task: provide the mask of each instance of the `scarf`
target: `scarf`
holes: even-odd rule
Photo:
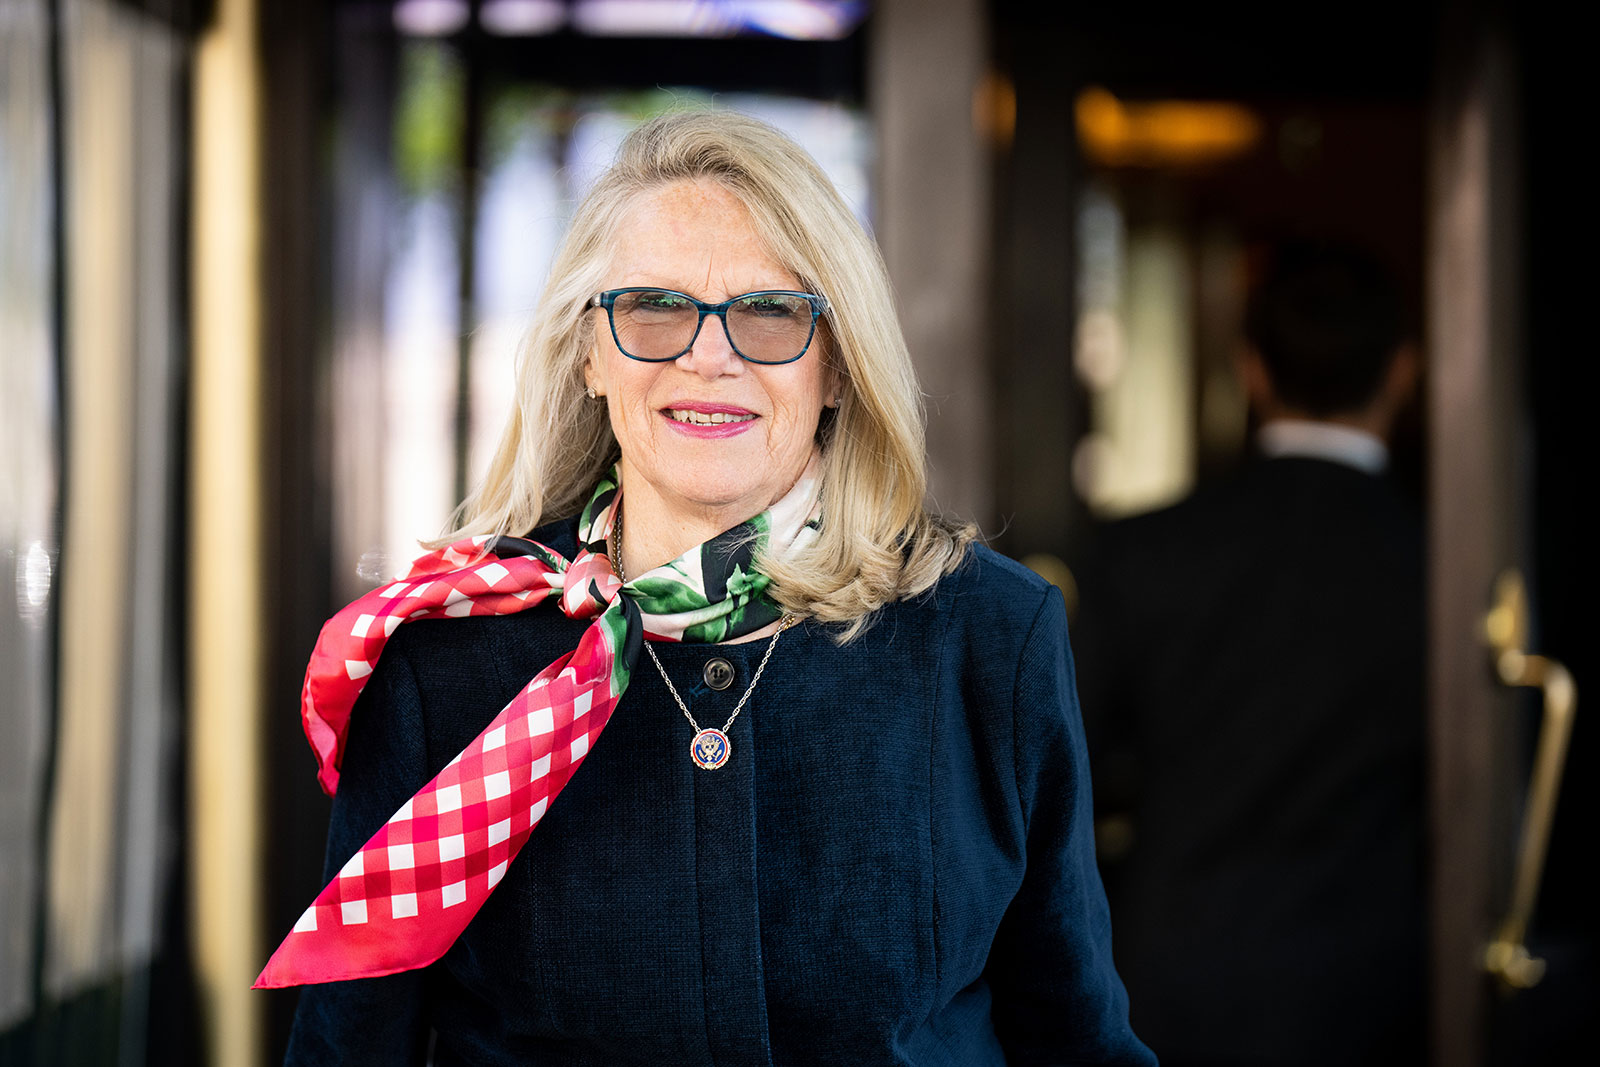
[[[547,666],[435,777],[401,806],[348,862],[303,913],[253,985],[270,988],[392,974],[429,965],[445,954],[500,881],[517,853],[597,741],[627,686],[645,639],[714,643],[749,634],[779,620],[782,614],[766,594],[770,581],[751,566],[758,550],[789,554],[815,538],[818,478],[814,458],[792,490],[767,511],[622,584],[606,552],[621,494],[616,468],[600,482],[579,520],[578,550],[570,561],[544,544],[515,538],[472,537],[419,557],[405,576],[352,602],[324,624],[308,666],[301,707],[304,729],[318,761],[318,778],[327,794],[335,793],[351,711],[393,630],[409,621],[518,613],[553,598],[569,617],[593,619],[574,650]]]

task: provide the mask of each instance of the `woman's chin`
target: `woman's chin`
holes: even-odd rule
[[[744,520],[764,510],[792,484],[794,479],[751,477],[760,472],[750,464],[725,463],[709,464],[686,464],[672,466],[671,477],[661,481],[652,480],[643,472],[635,471],[635,477],[649,483],[649,492],[660,500],[667,513],[685,520],[701,521],[709,517],[720,518],[730,525]]]
[[[733,522],[743,521],[769,507],[792,487],[804,469],[808,455],[804,453],[792,461],[780,462],[753,435],[715,444],[700,441],[689,447],[660,450],[646,463],[629,463],[624,455],[624,489],[644,483],[651,494],[659,498],[669,513],[676,512],[687,518],[714,515],[728,517]]]
[[[763,486],[737,485],[712,481],[681,485],[677,493],[665,496],[670,509],[681,512],[685,518],[713,515],[724,517],[730,524],[742,521],[764,510],[769,504]]]

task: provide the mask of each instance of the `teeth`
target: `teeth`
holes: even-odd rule
[[[676,421],[701,425],[710,425],[748,421],[754,418],[754,414],[746,415],[736,415],[724,413],[706,413],[683,409],[668,409],[669,417]]]

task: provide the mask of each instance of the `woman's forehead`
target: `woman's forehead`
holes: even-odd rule
[[[614,240],[611,285],[657,285],[678,289],[703,298],[707,292],[734,294],[761,288],[796,288],[799,280],[776,258],[756,228],[745,205],[727,189],[710,181],[676,183],[642,193],[624,214]]]

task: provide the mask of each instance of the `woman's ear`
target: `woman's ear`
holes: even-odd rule
[[[837,409],[840,405],[844,388],[844,375],[838,363],[838,358],[826,317],[818,322],[815,336],[812,343],[816,353],[822,359],[823,369],[821,388],[824,409]]]
[[[838,408],[842,401],[845,384],[845,377],[843,372],[834,361],[833,354],[830,350],[824,350],[828,353],[822,385],[825,407]]]
[[[588,395],[594,398],[605,397],[606,391],[602,361],[599,354],[598,346],[591,346],[588,356],[584,364],[582,373]]]
[[[836,373],[832,373],[828,381],[824,382],[825,394],[824,407],[837,409],[840,405],[843,397],[843,378]]]

